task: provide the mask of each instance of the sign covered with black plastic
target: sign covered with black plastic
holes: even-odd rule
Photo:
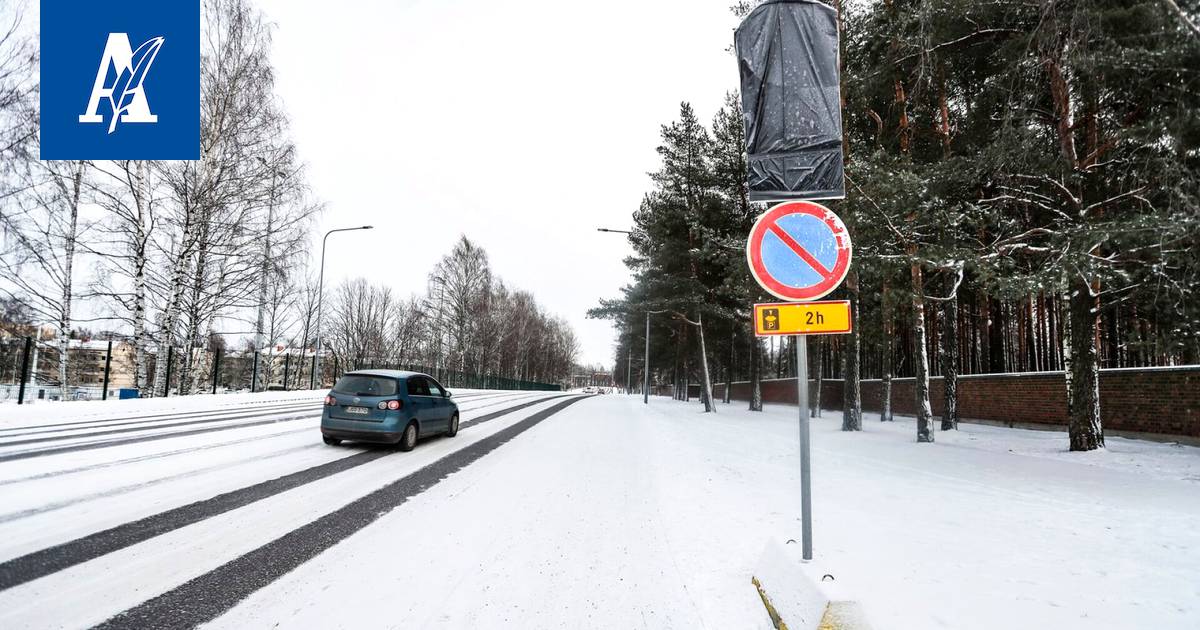
[[[741,78],[741,96],[748,160],[748,182],[751,201],[771,201],[795,199],[843,199],[845,195],[838,61],[839,52],[837,11],[822,3],[802,0],[773,0],[762,4],[749,14],[736,31],[735,44]]]

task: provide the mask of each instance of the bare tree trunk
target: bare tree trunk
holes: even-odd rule
[[[685,403],[690,402],[690,371],[691,367],[688,360],[685,358],[683,363],[682,384],[680,395],[680,400]]]
[[[136,211],[136,223],[134,227],[133,277],[134,291],[133,321],[135,353],[135,386],[140,391],[145,391],[147,384],[146,346],[147,340],[145,321],[146,317],[146,270],[147,262],[146,249],[148,237],[149,194],[148,167],[146,161],[139,161],[136,165],[134,200]]]
[[[724,391],[723,400],[724,404],[729,404],[731,399],[731,392],[733,381],[733,373],[736,362],[736,336],[735,329],[731,329],[730,344],[730,361],[726,370],[726,386]]]
[[[847,337],[845,346],[843,350],[844,398],[842,431],[862,431],[861,410],[861,388],[859,363],[860,341],[857,326]],[[851,313],[851,321],[857,321],[859,308],[858,291],[858,273],[851,271],[847,276],[846,286],[849,292],[849,297]]]
[[[917,442],[933,442],[934,438],[929,389],[929,376],[923,290],[923,277],[920,263],[914,260],[911,265],[914,347],[914,361],[917,416]],[[915,248],[910,248],[910,255],[915,255]]]
[[[1099,303],[1088,284],[1080,279],[1075,279],[1070,283],[1067,298],[1069,305],[1069,339],[1063,350],[1070,353],[1066,371],[1069,405],[1069,435],[1071,451],[1089,451],[1105,447],[1100,415],[1099,384],[1099,360],[1096,341]]]
[[[715,406],[713,402],[712,385],[707,357],[702,313],[697,313],[697,326],[699,338],[703,382],[702,385],[702,397],[705,408],[705,412],[715,412]]]
[[[201,301],[203,297],[207,272],[210,222],[206,216],[198,230],[196,257],[192,272],[191,297],[187,330],[184,339],[186,350],[180,372],[179,394],[186,395],[191,393],[196,371],[196,354],[194,350],[198,345],[202,314]]]
[[[762,411],[762,393],[761,388],[762,366],[762,348],[760,340],[753,333],[751,329],[750,370],[750,390],[749,411]]]
[[[256,349],[261,349],[267,344],[264,337],[267,306],[267,299],[268,287],[271,281],[271,240],[274,206],[274,188],[271,192],[272,197],[268,207],[268,222],[263,235],[263,248],[258,291],[258,305],[255,329],[256,334],[255,341]]]
[[[893,421],[892,406],[892,382],[894,370],[893,363],[893,350],[895,341],[894,320],[889,283],[885,281],[883,285],[882,301],[883,331],[884,342],[883,347],[882,370],[882,399],[881,422]]]
[[[944,389],[944,409],[941,428],[943,431],[950,430],[957,430],[958,420],[957,397],[958,357],[958,302],[957,295],[953,295],[950,300],[945,302],[942,309],[941,343],[942,347],[941,358]]]
[[[59,380],[63,398],[66,399],[68,383],[69,341],[72,316],[73,288],[73,267],[77,236],[78,217],[83,173],[85,168],[85,162],[79,161],[71,175],[72,185],[68,198],[69,225],[65,233],[64,245],[61,308],[57,334],[59,351],[58,364]]]
[[[824,368],[823,364],[825,343],[825,339],[821,336],[816,336],[814,340],[813,348],[815,356],[814,374],[815,392],[810,397],[810,417],[822,417],[821,401],[822,397],[823,381],[823,374]]]
[[[170,297],[163,315],[155,369],[154,392],[156,396],[165,395],[169,389],[166,377],[168,349],[173,345],[178,317],[181,310],[181,305],[184,288],[184,280],[188,266],[195,228],[193,199],[184,199],[185,207],[185,224],[179,250],[175,252],[170,279]]]

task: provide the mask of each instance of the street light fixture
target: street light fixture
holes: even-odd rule
[[[650,335],[650,316],[653,312],[648,310],[645,313],[645,342],[643,371],[644,373],[643,396],[643,403],[648,405],[648,401],[650,381],[649,363]],[[597,232],[612,233],[631,235],[632,231],[606,228],[597,228]],[[629,389],[630,371],[630,366],[631,360],[627,356],[627,389]],[[663,312],[661,311],[652,311],[655,312]]]
[[[319,283],[316,335],[317,339],[315,361],[315,368],[310,375],[310,389],[315,389],[316,374],[321,373],[321,355],[323,339],[322,332],[323,283],[326,244],[329,236],[335,232],[339,232],[374,229],[370,224],[365,226],[333,229],[328,231],[323,237]]]

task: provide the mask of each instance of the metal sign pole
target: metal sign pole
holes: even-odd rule
[[[810,440],[810,430],[808,412],[807,337],[802,335],[794,335],[793,340],[796,347],[797,385],[799,423],[799,438],[801,469],[802,547],[803,560],[812,560],[812,524],[811,491]]]
[[[844,223],[826,207],[807,201],[788,201],[774,206],[757,219],[747,239],[746,255],[751,274],[764,290],[787,302],[754,305],[755,334],[761,336],[792,335],[795,350],[801,474],[802,557],[806,561],[812,560],[811,447],[807,358],[807,334],[843,334],[852,331],[851,313],[848,301],[818,301],[842,283],[851,266],[852,244]],[[797,282],[795,276],[796,269],[809,269],[808,280]],[[798,228],[805,224],[817,227],[813,230]],[[782,365],[786,365],[786,357],[780,357]]]

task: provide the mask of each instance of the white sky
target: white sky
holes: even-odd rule
[[[462,233],[487,249],[494,272],[511,285],[528,290],[549,310],[571,321],[582,343],[581,362],[611,365],[614,334],[611,323],[585,319],[585,312],[603,297],[614,297],[630,277],[621,260],[632,252],[622,235],[598,233],[596,227],[627,229],[657,164],[658,127],[676,117],[680,100],[689,100],[707,122],[737,82],[736,62],[728,51],[737,21],[727,8],[733,0],[616,0],[590,4],[564,1],[384,0],[257,0],[277,27],[273,55],[282,97],[315,194],[329,205],[320,230],[372,223],[376,230],[329,237],[326,285],[359,275],[405,294],[424,291],[428,271]]]

